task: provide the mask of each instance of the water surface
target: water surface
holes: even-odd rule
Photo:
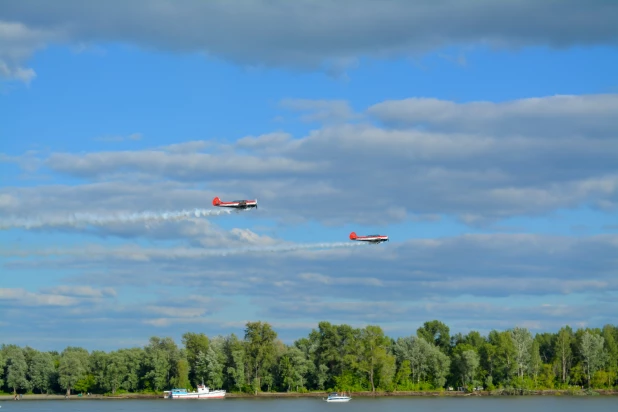
[[[174,411],[243,412],[312,412],[317,411],[376,412],[404,412],[413,411],[448,412],[528,412],[539,411],[580,412],[585,411],[618,412],[618,397],[612,396],[578,397],[564,396],[547,397],[531,396],[529,397],[456,397],[440,398],[408,397],[355,398],[347,403],[327,403],[319,398],[265,399],[243,398],[218,400],[118,399],[85,400],[81,399],[59,400],[38,400],[4,401],[0,402],[0,412],[20,411],[59,412],[83,411],[88,412],[114,412],[119,411],[142,412]]]

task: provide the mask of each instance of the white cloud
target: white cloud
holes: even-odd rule
[[[166,316],[173,317],[178,317],[182,318],[187,317],[199,317],[205,313],[205,309],[201,308],[182,308],[176,307],[154,306],[147,306],[146,309],[149,312],[153,314]]]
[[[34,69],[20,66],[22,63],[32,56],[35,51],[43,47],[49,42],[61,40],[60,30],[51,30],[29,27],[23,23],[14,21],[0,20],[0,77],[10,80],[17,80],[29,84],[36,76]],[[0,8],[1,11],[4,4]]]
[[[5,78],[18,80],[28,85],[37,76],[33,69],[29,68],[25,69],[20,67],[10,67],[5,61],[0,61],[0,77],[5,77]]]
[[[174,175],[178,179],[198,181],[203,180],[207,176],[216,176],[223,177],[231,173],[249,176],[255,176],[256,172],[263,176],[277,173],[296,172],[308,172],[317,168],[317,164],[296,161],[280,157],[259,158],[243,155],[222,156],[203,153],[173,153],[161,151],[149,150],[145,151],[135,151],[90,153],[83,156],[66,153],[52,153],[46,165],[57,171],[72,174],[77,174],[87,177],[92,177],[118,169],[127,168],[150,174],[165,174]]]
[[[80,244],[26,249],[18,242],[0,250],[1,268],[17,275],[43,271],[63,275],[62,284],[35,292],[8,288],[0,290],[0,306],[15,319],[31,321],[26,308],[44,305],[51,316],[85,324],[83,333],[102,334],[96,326],[113,324],[125,340],[146,333],[182,333],[191,324],[210,331],[238,331],[245,316],[226,317],[229,311],[247,311],[246,317],[290,325],[285,335],[300,331],[302,322],[325,320],[358,324],[377,323],[392,331],[437,317],[459,329],[478,327],[509,327],[521,323],[545,329],[576,321],[596,325],[612,320],[618,288],[614,255],[618,257],[618,239],[615,235],[570,237],[504,233],[410,240],[375,246],[359,245],[342,237],[341,242],[320,246],[283,242],[277,234],[282,225],[311,220],[340,227],[351,223],[388,224],[407,220],[438,219],[446,214],[474,224],[510,217],[533,216],[580,205],[615,210],[618,200],[616,129],[609,124],[615,116],[613,95],[537,99],[532,106],[522,101],[492,104],[438,104],[422,116],[434,129],[362,123],[332,123],[299,137],[283,132],[246,137],[233,144],[192,141],[145,150],[92,153],[30,153],[0,158],[34,170],[42,164],[51,169],[51,177],[78,176],[83,183],[0,188],[0,209],[4,219],[59,219],[79,213],[115,215],[123,213],[209,208],[215,194],[225,199],[259,198],[259,210],[219,217],[193,218],[171,222],[106,222],[96,227],[57,226],[53,230],[124,238],[121,244]],[[128,289],[148,287],[149,301],[124,303]],[[36,320],[37,331],[22,329],[31,336],[62,326],[58,323],[45,324]],[[504,133],[500,124],[513,125],[523,118],[528,123],[514,134]],[[551,119],[538,122],[533,112],[549,110]],[[22,333],[21,326],[10,320],[11,332]],[[609,127],[594,129],[589,117]],[[451,126],[466,118],[461,130]],[[561,135],[556,129],[579,131]],[[159,247],[143,246],[165,240]]]
[[[36,156],[40,156],[40,153],[36,151],[28,151],[20,156],[11,156],[1,153],[0,154],[0,163],[13,163],[17,164],[24,170],[28,172],[34,172],[41,167],[41,160]]]
[[[348,102],[344,100],[321,100],[299,99],[285,99],[280,102],[281,107],[288,110],[300,112],[308,112],[300,117],[301,121],[308,122],[331,123],[341,123],[361,117],[354,113]]]
[[[58,287],[45,289],[40,292],[31,292],[21,288],[0,288],[0,305],[4,306],[11,303],[21,306],[54,306],[69,307],[78,305],[82,303],[94,302],[98,298],[115,297],[115,292],[112,288],[95,289],[88,287],[58,286]]]
[[[280,132],[278,133],[271,133],[258,136],[246,136],[236,141],[235,148],[242,150],[248,150],[254,153],[260,153],[266,155],[281,154],[281,150],[289,145],[293,136],[287,133]]]
[[[74,297],[100,298],[107,297],[116,297],[116,290],[110,287],[106,287],[99,289],[92,288],[91,286],[71,286],[63,285],[61,286],[51,287],[42,289],[42,293],[65,296]]]
[[[474,132],[484,134],[490,133],[497,136],[521,136],[562,137],[566,135],[575,136],[600,136],[613,137],[618,131],[618,126],[612,119],[618,115],[618,94],[601,94],[599,95],[558,95],[539,98],[528,98],[498,103],[490,102],[475,102],[459,103],[431,98],[413,98],[381,102],[368,108],[367,113],[387,124],[399,127],[419,127],[432,130],[443,131]]]
[[[23,0],[0,2],[0,14],[4,19],[4,31],[10,34],[4,46],[14,56],[28,57],[34,48],[46,42],[68,42],[74,45],[89,44],[96,42],[125,42],[151,49],[181,52],[198,52],[252,67],[277,66],[326,70],[329,74],[340,77],[345,69],[356,64],[360,58],[368,56],[380,58],[413,54],[450,45],[478,44],[510,49],[525,46],[545,45],[558,48],[584,44],[617,44],[618,34],[615,23],[618,17],[618,11],[614,5],[600,0],[582,1],[572,0],[538,2],[533,0],[496,2],[492,0],[484,0],[462,3],[456,0],[426,1],[390,0],[377,3],[369,0],[318,2],[308,0],[290,1],[251,0],[243,5],[244,13],[238,13],[236,6],[225,0],[204,1],[192,0],[172,3],[168,1],[114,0],[87,6],[71,0],[59,0],[52,3]],[[556,19],[556,9],[560,10],[561,19]]]
[[[378,287],[382,287],[387,286],[383,281],[377,278],[373,277],[360,278],[356,277],[343,277],[327,276],[316,273],[302,273],[297,277],[302,280],[316,283],[320,283],[326,285],[354,285]],[[295,283],[290,281],[286,285],[294,287]]]
[[[611,235],[580,238],[516,234],[470,235],[450,238],[411,240],[384,246],[358,246],[353,242],[341,243],[351,248],[312,250],[301,244],[258,247],[254,249],[182,247],[147,248],[129,244],[111,247],[96,245],[67,248],[31,249],[8,249],[2,254],[11,259],[13,270],[32,268],[31,259],[39,260],[48,269],[67,266],[95,267],[108,273],[104,279],[97,275],[72,278],[80,283],[126,285],[148,281],[158,284],[179,284],[194,288],[206,287],[214,295],[242,294],[251,289],[251,296],[279,296],[294,301],[298,298],[316,296],[347,299],[384,300],[432,299],[438,297],[459,297],[465,295],[484,297],[566,295],[574,293],[600,293],[618,291],[618,284],[613,277],[616,271],[613,256],[618,255],[618,237]],[[175,275],[171,280],[167,273],[171,266]],[[131,276],[126,276],[126,270],[136,272]],[[345,286],[330,288],[324,285]]]
[[[388,245],[325,251],[299,250],[265,254],[261,253],[216,256],[201,248],[140,247],[128,244],[112,247],[56,249],[64,253],[51,259],[31,253],[26,260],[8,250],[1,259],[5,267],[17,276],[23,272],[64,273],[68,267],[79,268],[79,273],[64,276],[64,284],[89,286],[58,286],[36,292],[9,288],[0,290],[0,303],[3,313],[9,313],[5,327],[15,336],[34,337],[43,332],[58,334],[68,330],[66,324],[81,324],[79,331],[71,329],[73,338],[104,336],[111,324],[120,340],[161,334],[177,336],[196,327],[208,334],[242,333],[245,319],[268,321],[289,340],[302,337],[321,320],[355,325],[378,324],[394,336],[412,333],[424,320],[441,319],[455,331],[504,329],[519,325],[533,326],[539,330],[555,330],[564,325],[584,322],[595,327],[613,321],[618,293],[615,258],[618,254],[618,236],[573,237],[514,234],[470,235],[448,238],[411,240]],[[28,309],[34,306],[46,306],[46,318],[38,318]],[[140,300],[134,300],[131,294],[134,288],[140,289]]]
[[[17,199],[13,196],[8,194],[0,194],[0,210],[6,210],[12,208],[14,208],[18,203]]]
[[[8,301],[14,301],[19,304],[25,306],[69,306],[77,304],[78,300],[74,298],[60,295],[31,293],[24,289],[8,288],[2,288],[0,291],[0,302],[4,303]]]
[[[0,205],[8,213],[17,217],[52,210],[56,213],[98,212],[95,208],[111,212],[151,209],[154,204],[164,210],[210,207],[212,198],[259,198],[259,215],[286,223],[313,220],[329,225],[358,224],[386,224],[432,216],[451,215],[468,224],[479,225],[510,217],[545,214],[554,210],[587,206],[612,212],[618,204],[618,150],[614,120],[618,114],[618,95],[585,95],[556,98],[552,96],[504,103],[473,102],[464,104],[440,101],[412,114],[413,123],[432,124],[436,129],[378,127],[367,123],[330,125],[315,129],[306,136],[296,138],[284,132],[244,137],[235,143],[210,145],[213,153],[199,152],[209,147],[203,142],[186,142],[151,150],[93,152],[82,154],[70,153],[32,154],[4,159],[30,167],[44,165],[56,173],[100,182],[74,186],[52,186],[32,188],[3,188],[0,193],[13,199],[10,205]],[[383,117],[390,113],[389,107],[402,105],[404,112],[392,111],[399,119],[411,110],[406,100],[370,107],[369,112]],[[536,113],[549,113],[548,117],[539,117]]]
[[[201,141],[191,141],[163,146],[159,149],[173,153],[195,153],[212,145],[212,143],[207,141],[199,140]]]

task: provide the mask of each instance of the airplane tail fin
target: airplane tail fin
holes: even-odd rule
[[[356,240],[357,238],[357,234],[355,232],[351,232],[349,238],[350,236],[350,240]]]
[[[220,201],[219,197],[215,197],[212,202],[213,206],[219,206],[221,203],[221,199]]]

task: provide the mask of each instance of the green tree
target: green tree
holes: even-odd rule
[[[190,367],[189,377],[191,382],[195,384],[200,383],[200,379],[196,374],[196,364],[198,355],[200,352],[207,353],[210,341],[206,334],[201,333],[186,332],[182,337],[182,342],[186,351],[186,357]]]
[[[196,375],[210,387],[213,388],[221,388],[224,381],[224,369],[225,365],[224,363],[225,359],[223,356],[223,349],[221,344],[217,344],[214,343],[208,346],[207,353],[199,352],[196,364]]]
[[[175,375],[172,377],[171,382],[172,386],[179,388],[188,388],[190,384],[189,383],[189,365],[188,360],[182,357],[176,361]]]
[[[584,363],[584,368],[589,388],[591,382],[591,378],[595,373],[598,370],[602,367],[605,361],[605,353],[603,347],[604,343],[604,339],[602,336],[590,333],[589,331],[585,331],[581,341],[580,350]]]
[[[30,385],[29,381],[27,380],[28,366],[22,349],[12,345],[10,349],[7,351],[6,364],[6,380],[7,386],[13,389],[13,393],[16,394],[18,389],[22,389],[27,390]]]
[[[513,375],[517,373],[516,351],[510,331],[496,332],[498,331],[491,331],[488,337],[489,343],[495,346],[496,349],[494,359],[494,376],[498,378],[498,380],[505,384],[510,384]]]
[[[144,365],[145,353],[142,348],[131,348],[129,349],[121,349],[117,352],[120,354],[127,369],[127,372],[121,384],[122,388],[128,391],[137,391],[139,387],[142,376]]]
[[[534,381],[535,389],[538,385],[538,379],[539,375],[542,371],[543,367],[543,363],[540,354],[540,350],[538,341],[534,340],[530,347],[530,351],[528,367],[528,372]]]
[[[335,386],[335,376],[341,376],[344,372],[344,368],[349,367],[349,361],[346,365],[346,355],[352,352],[352,346],[355,345],[358,332],[348,325],[333,325],[328,322],[323,321],[318,323],[318,329],[311,332],[310,339],[316,344],[314,363],[317,373],[321,373],[320,371],[328,370],[327,378],[322,383],[322,387],[331,387]],[[325,378],[321,374],[317,379]]]
[[[571,346],[574,340],[573,331],[568,325],[560,329],[555,340],[554,353],[560,365],[561,371],[561,379],[563,384],[568,382],[568,379],[573,357]]]
[[[33,389],[38,389],[41,393],[48,392],[52,384],[52,380],[55,376],[55,367],[52,355],[47,352],[38,352],[33,357],[29,367],[29,376]]]
[[[171,367],[169,356],[167,352],[164,349],[153,347],[146,349],[145,364],[147,371],[143,377],[148,380],[150,384],[150,388],[158,391],[169,385],[169,375]]]
[[[524,378],[524,373],[529,367],[531,352],[531,348],[533,341],[531,334],[528,329],[524,328],[516,327],[510,333],[515,351],[515,361],[517,368],[517,374],[520,379]]]
[[[441,388],[445,385],[450,368],[451,364],[451,359],[438,348],[432,345],[429,355],[429,373],[431,377],[434,388]]]
[[[107,390],[111,390],[114,395],[126,380],[129,372],[127,360],[123,353],[119,351],[114,351],[109,354],[103,375],[104,377],[104,386]]]
[[[110,389],[106,387],[105,377],[105,373],[109,360],[108,360],[111,355],[103,351],[95,350],[90,353],[89,362],[89,369],[93,376],[95,383],[96,389],[100,391],[106,391]]]
[[[194,371],[195,375],[196,383],[199,384],[206,381],[208,377],[208,370],[209,366],[206,354],[205,352],[199,351],[195,360],[195,364]]]
[[[485,380],[485,385],[488,390],[492,390],[494,387],[494,371],[497,360],[497,348],[493,343],[486,342],[479,348],[480,364],[482,368],[486,373]]]
[[[309,362],[304,353],[297,347],[291,345],[279,359],[279,370],[280,378],[285,388],[288,393],[293,388],[297,391],[305,385],[305,376],[308,370]]]
[[[296,372],[294,369],[292,362],[289,356],[286,354],[280,358],[279,363],[279,371],[282,382],[285,387],[288,393],[296,382],[295,378]]]
[[[375,383],[376,377],[376,373],[381,374],[378,378],[387,383],[393,380],[394,372],[394,357],[392,363],[390,359],[392,356],[387,353],[387,348],[389,344],[389,339],[385,336],[382,330],[379,326],[370,325],[360,331],[361,349],[360,358],[357,364],[358,369],[367,375],[372,392],[376,391]]]
[[[398,338],[394,345],[393,350],[398,359],[400,364],[405,360],[408,360],[410,364],[412,382],[420,383],[420,382],[425,380],[430,368],[430,357],[431,349],[434,345],[430,343],[425,339],[414,336],[410,336],[410,337]]]
[[[465,334],[457,333],[450,340],[448,354],[436,345],[443,333],[430,334],[441,329],[440,324],[427,322],[419,336],[391,339],[376,325],[361,328],[320,322],[319,327],[288,346],[276,338],[276,333],[267,323],[253,322],[246,325],[244,341],[234,336],[208,338],[202,334],[186,333],[183,337],[184,348],[179,348],[171,338],[154,337],[142,348],[121,349],[107,353],[99,350],[90,353],[82,348],[68,347],[62,352],[39,352],[36,348],[5,345],[0,346],[0,387],[6,391],[33,390],[37,393],[65,391],[67,393],[91,390],[115,393],[122,389],[130,391],[158,391],[175,387],[191,387],[190,375],[203,380],[210,386],[231,390],[256,392],[260,390],[300,391],[311,390],[423,390],[451,385],[476,385],[483,382],[488,389],[513,387],[550,389],[568,384],[585,385],[591,388],[612,388],[616,383],[618,372],[618,326],[606,325],[602,328],[580,328],[574,332],[567,325],[555,334],[546,333],[538,334],[533,339],[525,328],[516,328],[501,332],[493,330],[485,337],[474,331]],[[194,355],[194,366],[190,365],[188,355],[199,347]]]
[[[543,364],[541,370],[540,376],[539,378],[540,384],[543,388],[552,389],[554,388],[554,381],[556,377],[553,366],[552,364]]]
[[[466,386],[470,384],[473,384],[475,375],[479,366],[480,361],[478,354],[473,350],[469,349],[454,354],[453,358],[453,362],[456,370],[461,380],[463,386]]]
[[[404,359],[400,364],[396,374],[395,379],[396,389],[400,388],[404,390],[409,389],[412,383],[410,378],[412,371],[411,372],[410,360]]]
[[[148,381],[151,389],[158,391],[165,387],[169,387],[173,383],[172,378],[179,376],[178,363],[182,356],[179,349],[173,339],[169,337],[162,338],[156,337],[151,337],[148,344],[145,348],[144,366],[147,371],[145,377]]]
[[[70,395],[71,391],[80,380],[86,378],[88,370],[88,353],[80,348],[67,347],[61,355],[58,370],[59,377],[58,381],[62,389],[66,389],[66,396]]]
[[[605,325],[603,328],[602,335],[604,339],[604,347],[607,354],[607,359],[606,366],[607,372],[606,376],[607,380],[605,383],[608,388],[613,386],[613,384],[617,377],[618,373],[618,328],[612,325]]]
[[[548,364],[554,360],[555,356],[555,346],[556,334],[546,332],[544,333],[537,333],[535,337],[535,341],[537,342],[539,349],[539,354],[543,363]]]
[[[245,347],[245,343],[237,338],[236,334],[232,334],[224,340],[224,351],[227,360],[225,370],[227,374],[227,378],[229,387],[235,387],[240,391],[246,383],[246,373],[245,362],[246,356]]]
[[[4,384],[4,370],[6,363],[6,359],[3,352],[4,352],[4,350],[0,350],[0,389]]]
[[[255,394],[261,389],[262,383],[262,379],[274,363],[275,359],[275,347],[274,343],[277,336],[276,332],[272,330],[271,326],[267,323],[259,322],[247,322],[245,330],[245,337],[248,359],[251,366],[252,380],[253,387]]]
[[[432,320],[434,321],[425,322],[422,327],[417,329],[417,336],[424,339],[438,347],[446,354],[450,354],[450,347],[451,339],[450,341],[449,327],[443,323],[437,320]]]
[[[318,363],[316,366],[316,354],[318,346],[318,342],[309,338],[302,338],[295,341],[293,347],[297,348],[302,356],[302,380],[300,384],[300,388],[308,388],[312,386],[318,389],[323,389],[323,386],[320,387],[320,381],[324,383],[326,376],[321,376],[323,373]]]
[[[74,388],[75,392],[81,392],[79,393],[87,392],[96,385],[96,380],[93,374],[91,373],[86,373],[86,374],[83,378],[79,380],[74,384]]]

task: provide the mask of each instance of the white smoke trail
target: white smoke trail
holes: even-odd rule
[[[219,210],[201,209],[197,209],[191,210],[153,212],[149,211],[137,213],[121,213],[105,215],[89,213],[77,213],[63,217],[50,217],[19,219],[6,219],[0,220],[0,230],[4,230],[14,228],[32,229],[36,228],[65,226],[74,227],[86,226],[90,225],[95,226],[101,226],[114,223],[126,223],[174,221],[211,216],[216,216],[224,214],[230,214],[231,210],[223,209]]]
[[[150,261],[162,259],[198,259],[208,257],[217,257],[252,254],[290,252],[301,250],[326,250],[344,248],[350,248],[366,246],[368,244],[357,242],[337,242],[333,243],[292,244],[283,244],[268,246],[218,249],[182,248],[156,249],[146,249],[132,245],[119,248],[106,248],[99,246],[80,248],[52,249],[40,250],[0,250],[0,256],[14,257],[41,256],[70,256],[75,255],[89,259],[114,259],[138,261]]]
[[[186,257],[219,256],[258,253],[266,253],[289,252],[300,250],[316,250],[323,249],[327,250],[332,249],[356,247],[365,245],[358,242],[336,242],[334,243],[324,243],[302,244],[286,244],[257,247],[251,247],[227,249],[214,249],[199,251],[201,250],[194,250],[189,251],[196,256],[187,255]]]

